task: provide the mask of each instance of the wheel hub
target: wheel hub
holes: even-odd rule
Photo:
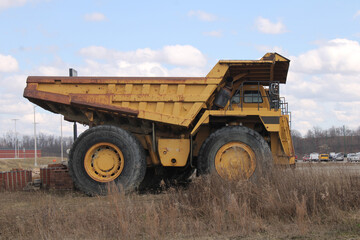
[[[116,153],[113,151],[109,149],[101,149],[93,158],[94,163],[98,169],[99,168],[102,171],[107,172],[114,168],[116,162],[118,157]]]
[[[115,180],[121,173],[123,169],[124,165],[124,160],[123,155],[121,151],[118,147],[113,144],[109,143],[99,143],[92,146],[87,152],[85,156],[84,163],[85,169],[87,173],[90,177],[96,181],[101,182],[109,182]]]
[[[249,179],[254,172],[255,171],[256,163],[255,153],[253,151],[249,146],[243,143],[239,142],[231,142],[222,146],[218,151],[215,157],[215,167],[217,172],[221,177],[225,179],[232,180]]]

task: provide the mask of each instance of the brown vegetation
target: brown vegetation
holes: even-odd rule
[[[264,179],[256,185],[248,182],[226,183],[214,177],[196,179],[186,188],[179,189],[169,188],[158,194],[135,194],[124,195],[113,189],[108,196],[91,198],[75,192],[30,192],[0,193],[0,238],[49,239],[238,239],[242,238],[251,239],[309,239],[355,239],[360,236],[360,177],[358,173],[353,173],[340,167],[325,169],[299,167],[295,170],[277,170],[270,179]]]
[[[34,164],[34,158],[27,158],[25,159],[0,159],[0,171],[10,171],[10,170],[15,168],[26,169],[32,169],[35,167]],[[37,158],[37,163],[38,167],[45,166],[49,164],[56,163],[61,163],[61,158],[59,157],[40,157],[42,158]],[[64,158],[65,161],[68,158]]]

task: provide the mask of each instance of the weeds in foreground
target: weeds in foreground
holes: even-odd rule
[[[248,182],[225,182],[215,177],[197,178],[185,189],[170,188],[159,194],[149,194],[145,195],[133,194],[124,195],[113,187],[106,197],[87,197],[79,193],[68,192],[64,193],[32,192],[1,193],[0,218],[0,238],[55,239],[182,239],[201,237],[241,237],[259,234],[271,235],[284,238],[288,236],[308,236],[316,227],[333,231],[347,232],[360,235],[360,216],[352,213],[360,213],[360,174],[351,174],[341,169],[330,170],[299,169],[295,171],[287,170],[278,170],[268,179],[262,179],[256,184]]]

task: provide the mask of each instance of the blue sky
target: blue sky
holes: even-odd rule
[[[257,1],[252,3],[248,1],[122,1],[96,0],[92,1],[42,0],[0,0],[0,75],[2,99],[0,101],[0,135],[13,129],[12,118],[19,118],[18,127],[20,133],[32,134],[32,104],[22,97],[27,75],[67,75],[69,66],[78,69],[79,75],[134,76],[204,76],[219,59],[259,59],[267,52],[278,52],[291,60],[288,84],[282,87],[282,92],[288,100],[293,114],[293,128],[303,133],[315,126],[326,128],[345,125],[354,129],[359,128],[360,110],[360,42],[360,1]],[[38,129],[42,132],[59,135],[59,117],[37,108]],[[65,135],[71,135],[71,124],[65,124],[64,131]]]

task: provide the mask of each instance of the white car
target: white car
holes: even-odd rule
[[[347,161],[350,162],[360,162],[360,155],[358,154],[353,153],[349,153],[348,155],[347,153]]]
[[[340,152],[336,154],[335,159],[337,161],[343,161],[344,159],[344,154]]]
[[[310,161],[319,161],[319,153],[310,153]]]

